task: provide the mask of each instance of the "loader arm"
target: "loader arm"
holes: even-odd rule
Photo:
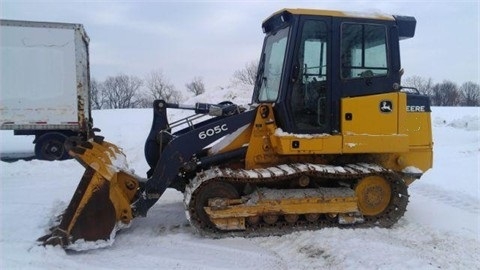
[[[151,129],[146,140],[144,151],[146,160],[150,167],[150,169],[147,173],[147,178],[151,177],[158,161],[163,148],[173,139],[172,128],[183,123],[189,124],[189,127],[176,132],[175,135],[177,137],[201,126],[204,126],[212,122],[215,122],[222,118],[243,112],[246,109],[229,102],[224,102],[217,104],[212,104],[198,103],[193,106],[169,103],[162,100],[155,100],[153,103],[153,119]],[[193,110],[197,115],[201,114],[206,115],[216,116],[215,118],[207,120],[199,124],[193,124],[193,120],[199,118],[195,116],[179,120],[169,124],[167,113],[167,109],[173,109],[182,109]]]
[[[171,134],[171,129],[166,116],[166,108],[183,108],[175,106],[177,104],[166,104],[162,105],[162,101],[155,101],[154,106],[154,115],[152,127],[145,145],[145,154],[148,164],[152,167],[149,171],[150,176],[144,185],[144,189],[140,191],[139,198],[133,205],[134,216],[145,216],[148,210],[162,195],[166,189],[175,181],[180,178],[180,174],[186,170],[195,170],[191,166],[192,157],[200,152],[206,147],[221,138],[248,124],[253,123],[256,114],[256,110],[251,110],[242,112],[233,104],[227,104],[220,106],[205,104],[200,109],[197,103],[196,113],[205,113],[212,114],[212,106],[216,110],[220,109],[220,111],[215,112],[218,116],[202,122],[190,126]],[[236,155],[244,155],[245,151],[240,150],[238,151],[232,151],[231,155],[223,155],[223,157],[232,157]],[[185,169],[186,165],[190,168]]]

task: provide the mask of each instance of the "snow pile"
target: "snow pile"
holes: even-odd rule
[[[463,115],[459,117],[455,114],[452,115],[440,114],[434,117],[433,124],[436,126],[448,126],[469,131],[476,131],[480,130],[480,108],[470,108],[460,108],[464,110],[468,110],[473,113],[468,115]]]
[[[289,137],[300,138],[309,139],[323,137],[327,137],[331,135],[329,134],[297,134],[289,133],[284,131],[280,128],[277,128],[275,131],[275,135],[279,137]]]
[[[457,119],[448,124],[450,126],[455,128],[464,129],[470,131],[478,131],[479,129],[479,117],[478,115],[476,116],[465,116],[460,119]]]
[[[234,103],[238,105],[246,105],[251,103],[251,96],[254,89],[248,89],[244,87],[235,87],[223,87],[216,89],[212,91],[208,91],[203,94],[189,98],[182,103],[188,104],[203,103],[217,103],[225,101],[229,101]]]
[[[416,174],[420,174],[424,172],[420,169],[416,167],[412,166],[409,166],[405,168],[401,171],[405,173]]]
[[[0,269],[440,269],[480,269],[480,213],[479,160],[480,156],[479,117],[477,108],[434,108],[432,114],[435,146],[434,151],[434,168],[426,172],[422,179],[413,183],[409,189],[410,201],[405,215],[392,229],[342,229],[332,228],[315,231],[296,232],[279,237],[208,239],[198,236],[189,225],[184,210],[182,194],[174,190],[167,190],[160,200],[148,213],[148,217],[135,219],[129,228],[118,232],[114,243],[107,248],[80,252],[66,252],[58,247],[39,247],[35,240],[46,233],[54,215],[60,213],[70,199],[84,171],[84,167],[74,160],[49,162],[36,160],[7,163],[0,161],[0,232]],[[148,168],[143,156],[143,145],[150,129],[152,113],[151,109],[93,111],[95,125],[103,130],[101,134],[109,141],[123,148],[130,167],[143,176]],[[0,153],[33,150],[32,142],[24,137],[13,137],[10,131],[1,131]],[[221,102],[234,93],[224,89],[195,98],[200,102]],[[171,110],[168,115],[176,119],[186,116],[189,112]]]

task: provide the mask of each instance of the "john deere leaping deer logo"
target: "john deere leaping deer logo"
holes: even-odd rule
[[[384,100],[380,102],[380,111],[384,113],[389,113],[393,111],[393,109],[392,102],[388,100]]]

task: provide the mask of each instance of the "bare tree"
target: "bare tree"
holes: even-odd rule
[[[445,81],[441,82],[443,83],[433,85],[433,93],[431,97],[432,105],[439,106],[458,106],[460,103],[460,94],[458,88],[456,84],[450,81]]]
[[[426,79],[420,76],[416,75],[412,76],[410,76],[406,78],[402,84],[403,86],[412,87],[418,89],[420,93],[428,96],[432,96],[433,92],[433,82],[431,78]]]
[[[471,82],[467,82],[462,84],[459,90],[460,91],[461,99],[461,105],[466,106],[480,106],[480,87],[478,84]]]
[[[148,91],[148,95],[143,99],[150,105],[154,101],[152,100],[159,99],[164,100],[167,102],[175,103],[179,103],[181,99],[181,95],[180,92],[176,91],[174,85],[172,84],[166,79],[161,70],[151,71],[145,78],[146,86]]]
[[[102,109],[104,105],[105,101],[104,95],[102,87],[102,83],[98,82],[95,78],[92,78],[90,82],[90,100],[92,109]]]
[[[117,108],[132,108],[136,107],[136,99],[138,92],[139,88],[142,86],[143,82],[140,78],[133,76],[129,76],[122,74],[115,76],[111,76],[107,78],[103,84],[103,89],[105,97],[105,103],[108,108],[116,109]]]
[[[233,85],[254,86],[256,81],[256,77],[258,68],[258,61],[254,60],[245,64],[244,68],[240,70],[235,71],[233,75],[232,81]]]
[[[191,81],[193,82],[188,83],[185,85],[188,91],[192,92],[195,96],[197,96],[204,93],[205,91],[205,86],[202,78],[200,77],[193,77],[195,78]]]

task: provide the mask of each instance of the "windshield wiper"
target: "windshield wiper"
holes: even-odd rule
[[[260,60],[259,67],[260,67],[257,74],[256,81],[256,85],[258,88],[259,90],[262,86],[263,82],[263,80],[267,78],[263,77],[264,70],[265,54],[264,52]]]

